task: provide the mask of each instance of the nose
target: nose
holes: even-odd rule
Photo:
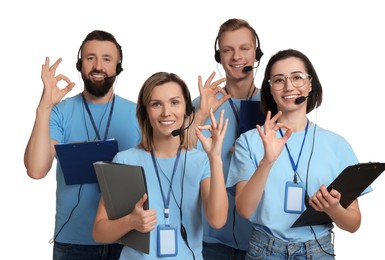
[[[94,64],[93,65],[94,69],[99,71],[100,70],[102,69],[102,59],[95,58]]]
[[[166,116],[170,115],[170,107],[168,105],[164,105],[162,108],[162,116]]]
[[[294,87],[291,80],[290,76],[286,76],[285,79],[284,88],[285,90],[289,90],[294,89]]]
[[[237,60],[241,58],[241,53],[240,55],[241,51],[237,50],[234,50],[232,58],[234,59],[232,60]]]

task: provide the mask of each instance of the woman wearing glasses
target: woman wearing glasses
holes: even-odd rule
[[[236,207],[240,215],[250,220],[253,226],[253,231],[246,259],[334,259],[334,255],[332,223],[312,226],[291,227],[306,207],[312,207],[317,211],[325,212],[339,228],[354,233],[359,227],[362,219],[357,199],[346,209],[340,205],[341,194],[336,190],[328,191],[326,187],[348,166],[359,162],[350,145],[344,138],[309,121],[307,114],[322,103],[322,87],[312,63],[304,54],[296,50],[288,49],[279,52],[272,56],[267,65],[261,89],[261,106],[266,115],[264,126],[260,126],[241,135],[236,143],[227,181],[227,187],[236,186]],[[370,191],[369,187],[364,193]]]

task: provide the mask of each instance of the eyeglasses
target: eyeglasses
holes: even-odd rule
[[[289,75],[291,76],[277,75],[273,76],[272,78],[268,80],[269,83],[271,87],[275,90],[279,90],[283,89],[287,82],[287,79],[290,79],[291,83],[295,88],[299,88],[303,86],[304,86],[308,79],[311,79],[311,76],[307,74],[300,72],[296,72],[291,74]]]

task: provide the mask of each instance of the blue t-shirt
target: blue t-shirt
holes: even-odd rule
[[[356,156],[348,142],[342,137],[332,132],[311,124],[309,127],[301,155],[298,164],[298,182],[302,182],[303,186],[308,188],[307,193],[311,196],[317,191],[322,184],[327,186],[348,166],[358,163]],[[285,186],[288,181],[293,181],[294,175],[294,171],[290,160],[288,151],[285,147],[272,167],[269,174],[261,200],[256,210],[250,218],[254,228],[261,230],[282,240],[290,242],[303,242],[309,240],[314,240],[314,235],[309,226],[290,228],[300,215],[299,213],[285,213],[284,208]],[[227,187],[232,187],[241,181],[249,180],[255,171],[264,155],[264,148],[257,129],[242,134],[236,142],[235,151],[232,159],[226,184]],[[288,140],[287,145],[294,162],[296,163],[299,155],[305,132],[306,131],[294,132]],[[330,224],[328,225],[317,225],[313,227],[317,237],[321,237],[328,234],[334,225]],[[364,193],[368,192],[372,189],[369,187]],[[277,136],[281,137],[279,131],[277,131]],[[310,159],[309,169],[307,169],[309,160]]]
[[[221,229],[214,229],[204,219],[204,242],[209,243],[218,243],[246,251],[248,247],[249,240],[251,236],[252,227],[248,220],[241,217],[237,212],[235,208],[235,194],[233,189],[227,189],[229,206],[226,224]],[[214,114],[216,119],[218,120],[220,116],[220,111],[224,109],[224,117],[229,119],[228,125],[222,148],[222,154],[223,168],[225,179],[227,178],[229,166],[232,154],[230,150],[238,136],[238,128],[237,115],[239,118],[239,113],[242,99],[232,99],[234,106],[234,111],[229,101],[226,101],[222,106],[217,109]],[[260,90],[252,97],[251,101],[260,101]],[[195,108],[199,106],[200,97],[197,97],[193,102]],[[200,142],[198,140],[197,148],[203,150]],[[203,131],[203,133],[206,137],[211,134],[207,131]],[[211,124],[210,116],[206,121],[205,124]],[[223,97],[221,93],[218,93],[217,98]]]
[[[56,241],[64,243],[70,243],[88,245],[97,245],[92,236],[92,230],[95,217],[101,194],[98,184],[66,185],[60,164],[58,161],[56,172],[57,187],[56,194],[56,212],[55,231]],[[50,117],[50,137],[60,143],[64,143],[77,142],[91,140],[97,140],[95,131],[83,102],[82,95],[80,94],[67,98],[59,103],[52,109]],[[107,137],[106,139],[115,138],[118,142],[119,150],[124,150],[135,146],[139,143],[141,136],[136,116],[136,104],[115,94],[115,102]],[[93,118],[101,137],[104,138],[107,123],[112,102],[105,104],[95,104],[87,102]]]
[[[163,257],[160,259],[192,259],[192,254],[182,237],[180,232],[181,224],[181,216],[187,234],[188,244],[191,249],[194,253],[196,259],[202,259],[202,239],[203,233],[202,218],[203,214],[200,187],[201,181],[210,176],[210,168],[208,159],[206,153],[196,149],[193,149],[186,152],[181,152],[171,187],[171,194],[169,204],[169,224],[174,225],[177,229],[177,237],[178,253],[176,257]],[[148,193],[149,205],[149,209],[155,209],[157,213],[157,225],[165,224],[164,209],[164,205],[161,190],[152,159],[151,154],[140,148],[134,148],[120,152],[116,155],[113,161],[119,163],[142,166],[144,169]],[[157,230],[156,228],[150,232],[150,251],[149,255],[143,253],[127,246],[124,247],[121,255],[121,259],[158,259],[157,254]],[[162,188],[166,197],[169,189],[176,156],[169,158],[156,158],[156,161]],[[183,202],[180,201],[183,196]],[[182,203],[182,208],[179,207]]]

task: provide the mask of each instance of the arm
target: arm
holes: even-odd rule
[[[214,71],[206,81],[204,87],[202,83],[202,77],[198,75],[198,86],[200,95],[200,99],[199,106],[195,112],[195,118],[193,123],[193,127],[189,129],[189,147],[195,147],[198,140],[197,136],[195,135],[195,131],[191,130],[190,129],[195,129],[196,126],[204,125],[206,121],[210,114],[210,109],[212,108],[214,112],[225,102],[231,97],[223,89],[218,86],[222,83],[227,79],[223,78],[213,82],[212,81],[215,75]],[[219,99],[216,98],[216,95],[219,91],[224,95]]]
[[[268,176],[270,170],[273,164],[272,162],[261,160],[260,164],[252,176],[248,181],[242,181],[237,183],[236,188],[236,198],[235,202],[236,204],[236,208],[239,214],[246,219],[249,219],[258,206],[262,196]]]
[[[271,168],[283,149],[287,140],[291,135],[292,132],[290,128],[283,124],[275,123],[282,113],[278,112],[274,117],[270,119],[271,115],[270,110],[266,117],[263,130],[259,125],[256,125],[264,146],[264,155],[257,168],[249,180],[240,182],[236,186],[236,206],[237,210],[241,216],[247,219],[251,217],[251,216],[258,206],[264,191],[265,185]],[[281,138],[276,137],[276,132],[280,129],[286,129],[285,135]]]
[[[142,198],[137,202],[133,211],[127,215],[115,220],[109,220],[106,210],[103,198],[100,200],[95,219],[92,233],[95,241],[102,243],[113,243],[132,230],[137,230],[142,233],[147,233],[154,229],[157,219],[156,215],[156,211],[152,209],[146,210],[143,209],[143,205],[147,199],[147,194],[144,194]]]
[[[309,205],[313,207],[317,211],[326,212],[337,226],[343,230],[353,233],[359,229],[361,222],[361,215],[357,199],[352,202],[345,210],[340,203],[341,195],[336,189],[332,189],[329,193],[325,185],[322,185],[318,191],[311,197],[309,201]]]
[[[53,106],[59,102],[74,86],[67,77],[61,74],[55,76],[56,69],[61,61],[61,57],[50,67],[49,62],[50,64],[49,58],[46,58],[45,63],[42,67],[41,77],[44,85],[44,87],[40,102],[36,111],[36,118],[31,135],[25,150],[24,159],[24,164],[28,174],[31,178],[40,179],[46,176],[50,169],[55,155],[54,145],[58,142],[50,139],[50,128],[49,124],[50,114]],[[57,86],[58,82],[62,80],[66,81],[68,84],[65,88],[61,89]]]
[[[224,120],[223,118],[224,114],[224,110],[221,111],[219,122],[217,123],[212,110],[211,108],[210,115],[212,121],[212,125],[208,125],[196,128],[196,135],[202,143],[203,148],[208,155],[210,166],[211,177],[206,179],[201,182],[201,190],[203,205],[205,216],[209,224],[214,228],[220,228],[225,224],[227,219],[228,203],[227,193],[225,183],[223,171],[221,153],[223,140],[225,135],[228,123],[228,119]],[[204,129],[211,131],[211,137],[207,138],[200,132]]]

